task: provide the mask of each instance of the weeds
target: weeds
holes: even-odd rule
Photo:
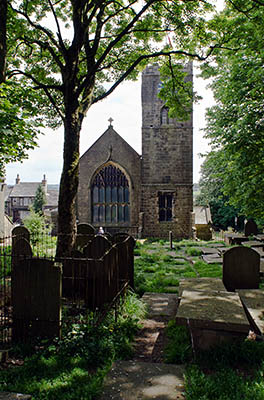
[[[35,344],[14,348],[12,356],[17,358],[23,356],[25,365],[0,370],[0,391],[4,391],[31,394],[33,400],[91,400],[100,394],[104,377],[114,359],[130,357],[132,350],[131,341],[139,326],[139,321],[145,313],[145,308],[136,295],[130,292],[120,306],[117,322],[113,314],[109,313],[103,323],[97,327],[92,323],[93,317],[92,313],[76,317],[73,323],[64,328],[63,340],[57,340],[49,344],[41,342],[36,349]]]

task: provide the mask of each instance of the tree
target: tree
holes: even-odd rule
[[[204,76],[213,76],[212,88],[217,105],[208,110],[207,119],[206,137],[210,140],[213,151],[222,164],[217,175],[222,183],[221,192],[228,198],[228,202],[249,218],[264,219],[264,203],[263,199],[264,181],[264,122],[263,113],[264,67],[263,37],[264,7],[262,2],[252,1],[245,3],[241,1],[232,1],[218,20],[218,27],[223,35],[229,35],[227,46],[233,48],[237,47],[235,52],[226,50],[217,53],[214,59],[216,66],[206,65],[204,71]]]
[[[43,207],[46,203],[47,202],[46,197],[46,195],[42,184],[39,184],[38,189],[37,187],[35,198],[33,204],[33,209],[36,214],[44,215],[43,214]]]
[[[9,7],[19,23],[13,33],[17,44],[14,54],[8,54],[8,71],[7,75],[9,79],[24,79],[28,85],[38,92],[40,110],[43,106],[50,116],[60,117],[64,127],[64,156],[60,187],[58,213],[58,235],[57,256],[69,255],[74,244],[76,227],[75,202],[78,187],[79,149],[79,139],[83,120],[90,106],[110,95],[117,86],[126,79],[136,79],[137,75],[151,59],[155,61],[159,58],[165,66],[161,70],[174,72],[178,62],[183,62],[186,55],[202,59],[212,52],[210,46],[200,54],[196,53],[196,47],[205,45],[210,36],[205,26],[204,14],[212,9],[206,0],[181,1],[151,0],[142,1],[130,0],[119,1],[111,0],[69,0],[21,1],[18,5],[10,0]],[[164,88],[168,87],[169,97],[177,101],[185,97],[182,82],[178,84],[167,77],[164,81]],[[165,41],[170,33],[172,48]],[[177,107],[173,111],[177,116]]]
[[[7,53],[13,56],[17,44],[15,37],[16,28],[18,22],[11,10],[8,8],[8,0],[0,0],[0,178],[5,177],[5,167],[8,163],[21,160],[27,157],[27,151],[37,146],[36,138],[40,133],[38,129],[42,126],[43,119],[41,115],[41,110],[37,104],[39,102],[35,92],[32,88],[27,85],[25,80],[20,82],[14,79],[6,81],[6,67]],[[8,53],[7,52],[7,29],[8,31]]]
[[[201,167],[201,177],[199,183],[200,192],[196,199],[196,205],[210,206],[213,227],[225,230],[230,226],[237,229],[242,229],[244,218],[241,214],[239,209],[229,204],[229,198],[223,192],[223,176],[226,164],[225,159],[225,153],[220,150],[208,153]]]

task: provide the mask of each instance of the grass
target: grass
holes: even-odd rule
[[[96,328],[92,323],[93,315],[80,316],[70,325],[65,328],[62,341],[34,344],[12,349],[12,358],[25,360],[23,365],[0,370],[0,390],[32,394],[32,400],[93,400],[100,395],[104,378],[114,360],[130,358],[133,352],[132,341],[145,312],[143,304],[136,294],[130,293],[121,306],[117,321],[113,314],[109,314],[100,327]],[[170,321],[167,330],[168,343],[164,351],[166,363],[184,363],[186,367],[185,379],[186,377],[185,400],[264,400],[264,342],[246,341],[230,345],[225,345],[210,351],[197,354],[195,358],[192,352],[190,336],[186,328],[177,326],[174,321]],[[197,246],[205,247],[209,242],[194,242],[185,240],[173,243],[174,248],[170,250],[168,241],[159,241],[150,239],[143,242],[138,241],[135,250],[135,292],[140,295],[147,291],[177,293],[180,279],[190,277],[221,277],[222,273],[220,264],[208,264],[199,259]],[[189,260],[194,257],[194,264]]]
[[[145,307],[135,294],[130,292],[126,297],[120,308],[117,321],[114,314],[109,314],[100,326],[96,327],[93,323],[93,316],[91,312],[85,316],[77,316],[73,323],[64,327],[63,340],[57,340],[48,344],[43,342],[39,343],[23,345],[12,349],[11,356],[15,359],[24,359],[24,365],[0,370],[0,391],[23,393],[32,395],[32,400],[92,400],[101,394],[103,380],[111,365],[113,360],[129,358],[132,352],[132,340],[139,327],[139,320],[145,315]]]
[[[176,325],[174,321],[170,321],[167,328],[168,343],[164,351],[164,355],[166,363],[184,363],[186,367],[185,380],[186,384],[185,391],[185,400],[264,400],[264,342],[248,341],[250,340],[220,346],[207,352],[201,352],[194,357],[192,353],[191,339],[187,329]],[[146,252],[153,248],[155,241],[149,240],[137,247],[139,257],[135,261],[135,277],[136,291],[142,295],[145,291],[177,293],[180,279],[190,277],[222,277],[222,269],[220,264],[208,264],[198,258],[201,252],[197,247],[204,247],[211,245],[224,244],[220,240],[207,242],[196,242],[184,240],[173,244],[175,250],[169,250],[169,242],[164,242],[162,246],[157,241],[156,252],[151,254]],[[167,252],[175,251],[175,258]],[[177,263],[177,257],[182,260]],[[189,261],[193,258],[193,264]],[[264,286],[262,282],[260,287]]]

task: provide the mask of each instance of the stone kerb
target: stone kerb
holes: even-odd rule
[[[223,256],[223,282],[225,286],[228,291],[234,291],[237,289],[255,289],[259,288],[260,276],[260,255],[254,250],[250,248],[242,246],[237,246],[226,251]]]
[[[254,220],[251,219],[247,221],[245,225],[245,236],[256,235],[258,234],[258,230],[257,225]]]

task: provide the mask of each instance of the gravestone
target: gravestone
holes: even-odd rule
[[[95,228],[91,225],[87,223],[81,223],[77,225],[77,234],[75,244],[75,248],[78,249],[82,248],[88,244],[93,238],[95,235]]]
[[[21,260],[20,265],[15,265],[12,274],[12,293],[13,315],[13,325],[12,336],[15,341],[23,341],[28,340],[33,337],[38,337],[42,338],[49,337],[60,336],[61,316],[61,286],[62,272],[60,264],[55,264],[51,260],[32,258]]]
[[[85,223],[81,223],[77,225],[77,234],[95,234],[95,229],[91,224]]]
[[[231,248],[223,254],[223,282],[225,286],[228,291],[234,291],[237,289],[258,289],[260,280],[260,255],[254,250],[250,248],[242,246]]]
[[[13,242],[12,249],[12,268],[13,270],[14,266],[19,265],[21,261],[22,260],[26,258],[31,258],[33,254],[32,251],[31,246],[28,240],[24,238],[18,238]]]
[[[12,233],[12,246],[18,240],[22,238],[27,239],[25,240],[30,241],[30,233],[28,229],[26,227],[22,226],[17,226],[13,228]]]
[[[99,235],[96,235],[92,240],[91,242],[87,244],[88,245],[83,248],[83,253],[85,257],[89,258],[96,259],[103,257],[106,252],[107,251],[111,248],[111,244],[108,239],[103,236]]]
[[[113,243],[117,243],[125,241],[129,236],[130,238],[130,235],[124,232],[119,232],[113,235]]]
[[[250,219],[249,219],[245,225],[245,236],[256,235],[258,234],[258,229],[256,224],[254,220]]]

